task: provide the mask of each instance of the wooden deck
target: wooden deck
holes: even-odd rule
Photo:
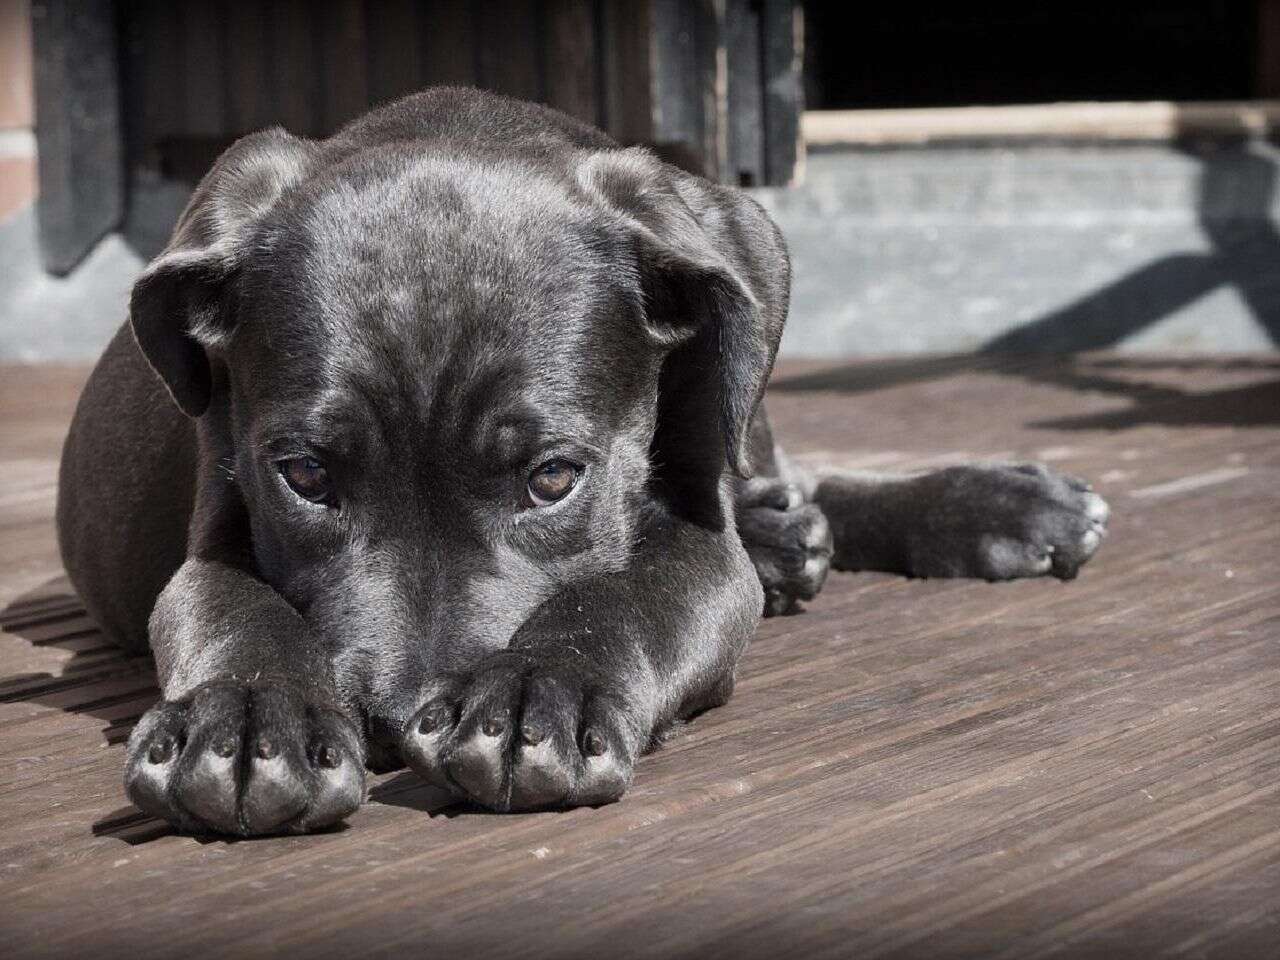
[[[1018,363],[965,359],[783,368],[769,399],[776,427],[806,462],[880,468],[978,458],[1038,458],[1094,479],[1114,508],[1111,538],[1077,582],[973,583],[836,575],[805,614],[766,622],[741,667],[737,696],[640,764],[636,785],[621,803],[597,810],[497,817],[454,806],[406,773],[381,776],[349,828],[317,836],[229,843],[180,837],[121,804],[122,739],[156,694],[147,661],[125,659],[106,646],[60,578],[51,513],[58,448],[83,370],[0,369],[0,851],[0,953],[7,956],[612,957],[1280,957],[1280,357],[1162,360],[1104,357]]]

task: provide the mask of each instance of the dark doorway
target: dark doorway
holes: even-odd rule
[[[1263,95],[1258,37],[1262,0],[1080,0],[1031,3],[1008,0],[974,5],[907,0],[892,4],[864,4],[811,0],[804,6],[807,20],[806,95],[809,109],[885,108],[1074,101],[1246,99]]]

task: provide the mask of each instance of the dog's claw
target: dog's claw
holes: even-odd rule
[[[328,769],[335,769],[339,767],[341,763],[342,757],[340,750],[332,745],[325,745],[318,750],[317,761],[321,767]]]
[[[599,732],[593,729],[589,729],[584,736],[583,748],[585,753],[589,756],[596,757],[601,756],[607,751],[607,745],[604,739]]]
[[[149,762],[153,764],[161,764],[169,760],[173,754],[175,743],[174,738],[165,736],[150,745],[147,756]]]

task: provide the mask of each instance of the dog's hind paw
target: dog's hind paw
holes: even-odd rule
[[[917,479],[911,506],[915,513],[909,547],[913,574],[920,576],[972,576],[994,581],[1049,575],[1068,581],[1094,555],[1106,534],[1111,509],[1087,482],[1033,462],[952,467]]]
[[[160,702],[141,719],[128,741],[125,786],[130,800],[142,810],[191,833],[221,833],[241,836],[304,832],[334,823],[354,812],[364,797],[364,772],[361,742],[356,726],[337,710],[309,702],[300,691],[281,683],[220,680],[201,685],[180,700]]]
[[[401,749],[407,764],[427,781],[492,810],[507,811],[604,804],[619,799],[631,782],[634,759],[642,745],[639,731],[630,724],[622,701],[602,688],[572,661],[544,662],[522,651],[499,651],[484,659],[470,674],[438,680],[426,694],[425,703],[407,724]]]
[[[764,614],[770,616],[787,613],[801,600],[813,599],[821,588],[829,571],[833,545],[832,536],[826,517],[817,505],[804,502],[798,488],[780,481],[758,479],[747,482],[739,492],[737,502],[737,521],[739,534],[761,582],[765,595]]]

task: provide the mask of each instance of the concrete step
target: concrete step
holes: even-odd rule
[[[790,243],[795,271],[792,308],[783,355],[802,357],[969,350],[1166,349],[1247,351],[1273,349],[1280,340],[1280,194],[1275,187],[1280,150],[1265,142],[1176,147],[1155,145],[960,147],[881,150],[833,150],[810,153],[802,186],[753,191],[780,224]]]

